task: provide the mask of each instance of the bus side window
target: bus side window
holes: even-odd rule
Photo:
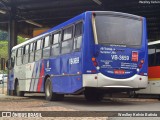
[[[34,60],[34,53],[35,47],[35,43],[31,43],[30,45],[29,56],[29,62],[33,62]]]
[[[43,58],[48,58],[50,55],[50,36],[46,36],[43,41],[44,41],[43,44]]]
[[[72,51],[73,41],[73,26],[66,28],[63,30],[63,35],[62,44],[61,53],[63,54],[70,53]]]
[[[58,56],[60,53],[60,42],[61,36],[61,32],[60,31],[58,32],[53,34],[52,37],[52,45],[51,56]]]
[[[17,52],[16,63],[17,65],[21,65],[22,63],[22,54],[23,48],[18,48]]]
[[[79,24],[78,22],[75,26],[75,30],[74,41],[74,49],[75,51],[79,51],[81,47],[82,38],[82,34],[83,30],[82,32],[83,24],[81,21]]]
[[[158,48],[156,48],[156,64],[157,66],[160,65],[160,49]]]
[[[24,47],[24,51],[23,64],[24,64],[28,63],[29,57],[29,45],[27,45]]]
[[[36,44],[35,58],[35,61],[40,60],[42,55],[42,43],[41,45],[42,41],[41,39],[37,41]]]
[[[15,66],[15,61],[16,51],[15,50],[11,52],[11,58],[13,59],[14,63]]]

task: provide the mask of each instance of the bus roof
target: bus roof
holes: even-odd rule
[[[34,41],[48,34],[53,32],[66,26],[67,26],[67,25],[79,20],[84,16],[85,16],[85,13],[87,12],[85,12],[81,14],[73,18],[72,18],[65,22],[54,27],[43,33],[39,35],[24,42],[20,44],[13,47],[12,50],[14,50],[29,43]]]
[[[55,31],[56,30],[60,29],[68,25],[69,24],[70,24],[76,21],[81,20],[84,16],[85,18],[85,14],[90,13],[94,13],[92,12],[99,13],[104,14],[102,13],[109,14],[120,15],[132,17],[140,19],[138,18],[143,18],[140,16],[134,15],[126,13],[111,11],[87,11],[83,13],[72,18],[65,22],[54,27],[43,33],[42,34],[28,40],[20,44],[13,47],[12,50],[14,50],[25,45],[38,39],[50,33]]]
[[[12,50],[14,50],[29,43],[34,41],[38,39],[38,38],[42,38],[41,37],[46,35],[47,33],[43,34],[42,34],[38,36],[37,36],[26,41],[13,47]]]

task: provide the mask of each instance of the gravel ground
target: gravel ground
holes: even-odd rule
[[[8,96],[1,94],[3,89],[0,86],[0,111],[20,111],[18,112],[27,111],[32,112],[39,111],[37,112],[48,111],[78,111],[74,109],[71,108],[73,107],[66,107],[62,105],[58,105],[55,103],[50,104],[50,101],[48,101],[44,100],[44,95],[42,96],[43,98],[41,99],[37,99],[33,97],[22,97]],[[30,118],[12,117],[14,118],[8,117],[0,117],[0,120],[33,120],[31,119],[36,120],[151,120],[149,119],[155,120],[159,120],[160,118],[156,118],[138,117],[134,118],[128,117],[91,117],[44,117],[34,118]],[[110,99],[113,101],[123,101],[138,102],[136,101],[145,102],[156,102],[159,100],[151,99],[135,99],[121,98],[118,98],[114,99]],[[4,92],[5,94],[7,93],[7,89],[5,88],[4,87]],[[33,96],[31,95],[29,95],[29,96]],[[34,96],[34,93],[33,95]]]
[[[77,111],[73,109],[69,109],[61,106],[47,106],[48,103],[49,105],[49,101],[47,101],[40,99],[33,99],[26,97],[20,97],[8,96],[0,94],[0,111],[19,111],[17,112],[26,111],[33,112],[37,111],[41,112],[42,111]],[[46,117],[32,118],[11,117],[0,117],[0,120],[32,120],[32,119],[37,120],[106,120],[109,118],[105,117]]]

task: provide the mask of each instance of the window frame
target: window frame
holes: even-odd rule
[[[51,56],[51,42],[52,34],[49,34],[45,35],[42,39],[42,45],[43,43],[42,48],[42,53],[41,58],[44,58],[44,50],[47,48],[49,48],[49,56],[47,58]],[[45,38],[48,37],[49,37],[48,46],[45,46]],[[46,59],[46,58],[45,57],[45,59]]]
[[[28,63],[31,63],[30,59],[31,57],[31,53],[33,53],[33,61],[32,62],[36,61],[35,60],[35,47],[36,49],[35,45],[36,47],[36,41],[31,42],[29,43],[30,45],[29,54],[29,58]],[[32,47],[32,49],[30,48]],[[32,43],[32,46],[31,45]]]
[[[16,65],[18,66],[23,64],[23,52],[24,46],[20,46],[22,47],[17,48],[16,52]],[[17,62],[18,60],[17,59],[21,59],[21,63],[19,65]],[[21,55],[17,55],[19,54],[18,50],[19,51],[20,48],[21,50]]]
[[[82,44],[84,32],[84,21],[82,20],[75,22],[74,27],[75,25],[74,29],[74,33],[73,44],[73,51],[76,52],[81,51],[82,47]],[[80,48],[76,49],[74,49],[75,39],[76,38],[81,36],[82,38]],[[80,23],[82,23],[82,32],[81,30],[82,33],[78,36],[76,36],[76,25]]]
[[[42,55],[43,45],[43,37],[40,37],[42,38],[37,38],[39,39],[35,40],[35,44],[36,48],[35,46],[34,57],[34,61],[40,61],[38,60],[42,59]],[[40,51],[41,53],[40,59],[36,59],[36,53]],[[40,45],[40,49],[37,49],[37,42],[40,41],[41,41]]]
[[[62,28],[62,35],[61,40],[62,42],[65,41],[72,39],[73,39],[74,35],[74,30],[75,26],[73,22],[72,24],[70,24]],[[64,30],[65,30],[71,27],[72,29],[72,33],[71,38],[67,39],[64,40]]]
[[[42,44],[43,42],[42,48],[45,48],[50,46],[51,40],[50,42],[51,38],[51,34],[48,34],[42,38],[42,42],[43,40]],[[48,37],[49,37],[48,46],[45,46],[45,38]]]
[[[30,52],[30,44],[29,43],[23,46],[23,58],[22,63],[25,64],[29,63]],[[28,59],[26,63],[24,63],[24,59],[25,55],[28,55]],[[28,48],[28,52],[26,54],[26,46],[29,46]]]
[[[60,30],[57,30],[51,33],[51,43],[50,56],[55,57],[61,55],[61,49],[62,35],[62,29],[58,29]],[[55,47],[55,45],[59,45],[59,54],[57,55],[52,55],[52,50],[54,45]],[[59,33],[58,43],[54,43],[54,39],[53,39],[55,34],[56,34]]]
[[[75,25],[73,22],[72,24],[70,24],[62,28],[62,35],[61,40],[60,53],[62,55],[72,53],[73,49],[74,39]],[[72,42],[72,46],[70,52],[64,53],[62,53],[62,45],[65,41],[66,42],[71,40]],[[72,30],[72,37],[69,39],[64,40],[64,30],[70,28],[71,26]]]

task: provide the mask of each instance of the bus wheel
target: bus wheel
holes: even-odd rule
[[[87,101],[101,101],[102,100],[104,95],[103,94],[103,93],[97,91],[96,89],[92,88],[86,88],[84,92],[85,97]]]
[[[64,96],[64,94],[57,94],[53,92],[52,91],[52,86],[50,78],[47,78],[46,82],[45,83],[45,96],[46,100],[51,101],[58,101],[63,100]]]
[[[15,94],[16,96],[20,96],[23,97],[25,92],[24,91],[20,91],[19,88],[19,84],[20,83],[16,82],[15,87]]]
[[[160,102],[160,95],[158,95],[158,99]]]
[[[134,91],[129,91],[129,93],[128,93],[130,98],[138,98],[139,95]]]

